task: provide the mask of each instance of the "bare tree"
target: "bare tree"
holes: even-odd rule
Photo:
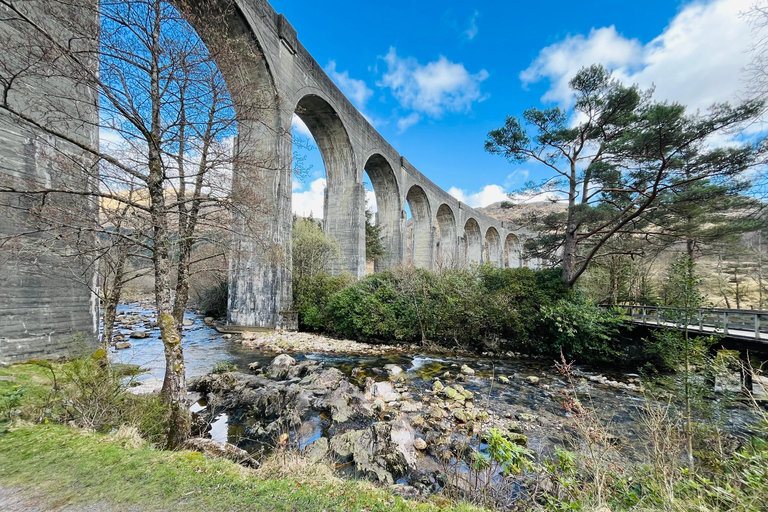
[[[236,115],[232,97],[243,92],[227,88],[217,63],[235,58],[231,51],[233,45],[222,45],[231,53],[215,55],[203,44],[186,19],[205,20],[206,39],[229,38],[226,7],[195,3],[193,8],[185,2],[104,0],[97,5],[77,0],[59,0],[46,3],[45,22],[31,15],[29,2],[0,0],[5,23],[12,24],[28,37],[25,43],[15,43],[5,56],[0,55],[1,112],[50,136],[54,150],[61,143],[76,148],[89,164],[74,166],[92,187],[26,186],[22,191],[11,184],[2,184],[1,193],[43,198],[53,193],[81,197],[109,205],[110,221],[89,228],[104,240],[103,248],[85,251],[109,264],[107,304],[115,307],[125,280],[125,261],[129,254],[146,254],[151,259],[158,324],[165,351],[166,369],[161,396],[172,410],[168,446],[177,447],[189,434],[189,414],[185,401],[185,372],[181,330],[184,310],[188,302],[195,244],[222,242],[225,237],[210,234],[227,230],[230,207],[231,174],[239,159],[234,142],[238,122],[259,122],[257,102],[239,104]],[[68,90],[56,91],[55,96],[37,98],[35,102],[13,100],[24,93],[24,84],[36,78],[63,75],[100,100],[98,116],[67,96]],[[102,133],[102,143],[73,136],[72,123],[86,131],[98,128]],[[100,20],[100,47],[76,44],[80,39],[92,41],[98,27],[81,25],[79,19]],[[72,106],[58,123],[56,106],[63,103]],[[47,219],[46,225],[68,226],[67,219]],[[63,30],[72,37],[63,40],[57,33]],[[114,320],[114,308],[104,324]]]

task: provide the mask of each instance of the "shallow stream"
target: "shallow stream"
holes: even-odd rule
[[[378,381],[389,380],[389,375],[383,365],[394,364],[405,370],[407,384],[416,398],[419,392],[427,394],[432,386],[432,379],[447,372],[456,375],[462,365],[467,365],[476,371],[461,384],[475,394],[475,407],[495,413],[500,418],[526,418],[528,447],[539,453],[549,453],[557,446],[568,446],[573,437],[569,413],[563,404],[567,397],[566,389],[574,389],[581,403],[595,410],[601,424],[617,438],[622,455],[630,460],[642,460],[644,443],[641,419],[645,398],[636,388],[641,384],[637,374],[617,369],[582,366],[575,366],[570,378],[559,374],[553,361],[473,357],[448,357],[419,354],[384,356],[349,355],[343,356],[309,352],[302,354],[292,354],[297,360],[310,359],[324,362],[328,366],[338,368],[354,382],[362,384],[367,375]],[[187,313],[183,345],[188,379],[208,374],[217,362],[235,364],[242,371],[247,371],[249,364],[255,362],[265,365],[276,355],[245,347],[236,340],[237,336],[227,339],[212,327],[205,324],[201,316]],[[126,304],[119,307],[118,314],[141,319],[138,324],[116,326],[116,332],[127,336],[136,328],[145,330],[151,335],[144,339],[128,339],[131,348],[111,352],[111,358],[116,362],[137,365],[147,370],[136,379],[147,388],[159,388],[164,372],[165,363],[158,329],[152,327],[153,312],[140,304]],[[250,450],[257,449],[248,438],[249,423],[243,418],[231,418],[224,413],[215,415],[210,434],[214,439],[233,443]],[[745,434],[752,416],[746,407],[737,404],[723,408],[721,421],[727,430],[736,434]],[[327,427],[328,419],[320,417],[304,426],[298,434],[300,447],[312,443]],[[202,402],[193,406],[193,412],[207,405]]]

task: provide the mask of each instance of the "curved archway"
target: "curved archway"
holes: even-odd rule
[[[414,185],[409,189],[406,199],[412,215],[412,228],[408,245],[408,253],[407,264],[423,268],[431,268],[432,256],[432,249],[431,210],[427,196],[423,189],[419,185]]]
[[[366,162],[364,169],[371,181],[376,201],[375,223],[381,227],[381,236],[386,253],[382,258],[374,260],[374,268],[376,272],[396,267],[400,259],[401,252],[399,230],[399,213],[402,209],[400,202],[399,187],[392,167],[385,157],[379,154],[373,154]]]
[[[489,227],[485,236],[485,246],[486,262],[488,262],[498,266],[500,264],[501,250],[501,239],[497,230],[493,227]]]
[[[227,321],[232,325],[295,328],[292,316],[283,317],[282,311],[290,310],[292,302],[291,256],[288,248],[292,231],[290,147],[285,140],[289,135],[283,128],[276,83],[262,42],[240,10],[227,2],[191,3],[172,2],[208,47],[225,82],[236,113],[237,133],[234,146],[231,184],[233,245],[230,261]]]
[[[364,194],[362,183],[358,178],[355,167],[353,150],[347,131],[337,113],[326,100],[315,94],[308,94],[300,99],[295,109],[295,113],[308,128],[319,150],[325,167],[326,183],[323,206],[323,221],[324,231],[338,241],[341,251],[341,260],[336,263],[332,271],[336,273],[347,271],[358,277],[365,275]]]
[[[506,236],[504,246],[504,268],[518,268],[522,266],[522,247],[518,238],[515,234],[511,233]]]
[[[437,217],[438,239],[436,245],[436,261],[438,269],[449,268],[455,267],[458,263],[458,246],[456,222],[452,209],[446,204],[442,204],[437,211]]]
[[[481,231],[478,222],[473,218],[469,218],[465,224],[464,229],[465,261],[465,265],[468,266],[472,263],[480,263],[482,260],[482,247],[483,247]]]

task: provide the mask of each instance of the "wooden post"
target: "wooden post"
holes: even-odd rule
[[[748,350],[742,350],[744,351],[739,351],[741,382],[743,392],[751,394],[753,391],[753,377],[750,363]]]
[[[642,321],[645,325],[646,321],[647,311],[646,307],[642,307]]]
[[[723,314],[723,334],[727,336],[728,334],[728,313],[726,312],[724,313]]]
[[[761,336],[760,332],[761,322],[760,314],[755,312],[754,317],[755,337],[757,340],[761,340]]]

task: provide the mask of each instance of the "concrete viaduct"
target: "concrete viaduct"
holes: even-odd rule
[[[486,262],[513,267],[522,266],[522,244],[526,234],[521,230],[477,211],[459,201],[437,186],[400,155],[371,125],[343,94],[299,41],[295,30],[284,16],[276,13],[265,0],[241,0],[229,25],[242,28],[241,38],[248,33],[253,59],[239,70],[225,70],[226,74],[241,76],[249,74],[251,80],[274,92],[275,143],[270,144],[261,131],[254,142],[261,147],[253,152],[264,156],[264,144],[276,152],[267,159],[285,162],[284,168],[272,176],[272,189],[283,193],[269,210],[259,212],[276,220],[280,240],[286,240],[291,220],[290,198],[291,122],[296,113],[311,131],[323,158],[327,179],[324,214],[324,230],[339,241],[342,253],[341,269],[359,277],[365,276],[365,194],[362,171],[366,171],[373,185],[378,210],[377,223],[381,226],[387,255],[375,264],[376,272],[405,264],[432,269]],[[290,255],[279,265],[263,260],[257,252],[249,248],[247,238],[242,239],[240,265],[232,269],[228,320],[231,324],[267,327],[288,325],[279,312],[289,309],[291,301],[290,287],[281,285],[281,281],[290,281]],[[410,208],[413,221],[412,231],[407,229],[405,204]],[[406,240],[409,230],[413,239]]]
[[[326,176],[324,230],[339,241],[342,254],[337,269],[361,278],[366,273],[364,170],[373,184],[377,205],[377,223],[381,226],[387,255],[375,263],[376,272],[405,264],[428,268],[463,267],[478,261],[509,267],[523,266],[522,245],[527,233],[463,204],[430,181],[391,146],[358,111],[301,44],[294,29],[283,15],[276,13],[267,0],[221,0],[230,7],[218,19],[226,28],[226,37],[212,37],[192,12],[188,18],[209,47],[224,45],[230,58],[217,62],[231,90],[245,91],[234,97],[236,105],[258,105],[258,120],[239,122],[237,145],[243,164],[234,168],[232,199],[238,206],[233,218],[234,246],[230,267],[228,324],[265,328],[294,327],[290,244],[292,229],[292,145],[291,124],[297,114],[312,133],[324,161]],[[17,275],[34,274],[33,270],[15,268],[0,275],[0,361],[61,354],[67,344],[60,341],[78,331],[97,336],[92,292],[88,287],[66,284],[68,303],[81,309],[54,323],[46,320],[60,303],[58,296],[32,291]],[[39,164],[29,146],[31,128],[20,128],[0,115],[0,137],[5,133],[3,153],[18,156],[19,162],[6,158],[7,166],[0,165],[0,182],[27,173],[32,181],[46,179],[53,173]],[[54,277],[46,279],[45,290],[63,287]],[[407,224],[406,203],[412,214],[412,228]],[[208,9],[213,2],[197,0],[197,5]],[[83,138],[92,138],[95,133],[84,133]]]

